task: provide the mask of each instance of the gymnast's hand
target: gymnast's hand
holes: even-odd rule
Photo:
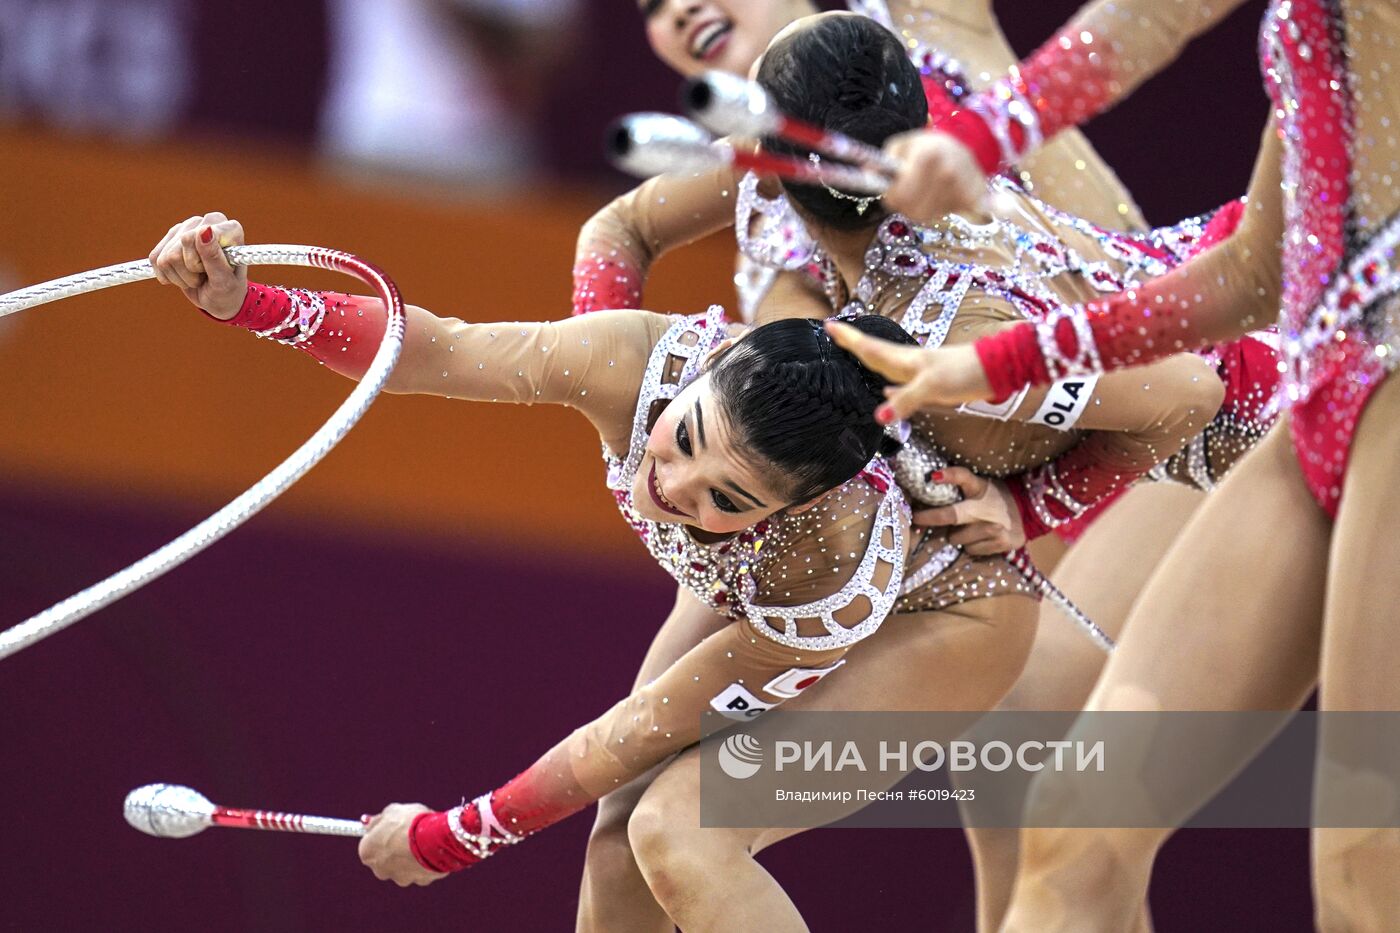
[[[380,881],[392,881],[401,887],[414,885],[425,886],[448,875],[425,869],[417,860],[410,849],[408,839],[409,828],[417,814],[428,812],[429,808],[421,804],[407,804],[395,803],[389,805],[379,814],[369,818],[366,833],[359,842],[358,853],[362,862]]]
[[[932,223],[950,213],[984,208],[987,196],[986,179],[971,150],[950,134],[921,128],[893,136],[885,144],[883,152],[899,162],[901,167],[882,200],[886,206],[903,214],[918,223]]]
[[[1009,552],[1025,545],[1026,539],[1019,510],[1014,499],[1003,481],[984,478],[963,467],[948,467],[933,476],[934,481],[956,484],[961,490],[964,499],[951,505],[915,511],[912,520],[917,527],[950,527],[948,541],[973,556],[987,556]]]
[[[219,320],[228,320],[234,317],[242,306],[247,290],[247,267],[231,267],[221,248],[245,244],[242,224],[216,211],[200,216],[194,216],[172,227],[151,252],[149,258],[158,282],[176,285],[190,302]]]
[[[885,390],[888,401],[875,410],[876,420],[884,424],[904,418],[924,408],[953,408],[960,404],[988,398],[992,393],[980,360],[972,345],[928,349],[898,344],[870,336],[842,322],[828,321],[825,327],[837,344],[854,354],[867,366],[895,384]]]

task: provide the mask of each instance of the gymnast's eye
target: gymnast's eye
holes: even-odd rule
[[[723,512],[732,513],[738,513],[742,511],[730,498],[720,491],[711,489],[711,495],[712,501],[716,508]]]
[[[692,456],[692,447],[690,438],[686,424],[684,419],[678,422],[675,436],[676,444],[685,456]]]
[[[641,10],[645,18],[649,18],[655,15],[661,8],[666,0],[645,0],[641,5]]]

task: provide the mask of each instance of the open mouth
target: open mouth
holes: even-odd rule
[[[726,46],[733,29],[733,24],[725,20],[714,20],[698,25],[691,34],[688,49],[693,58],[704,63],[716,59]]]
[[[649,472],[647,486],[653,500],[661,510],[685,519],[691,516],[676,507],[663,493],[657,475],[654,461]]]

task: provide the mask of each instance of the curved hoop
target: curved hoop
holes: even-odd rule
[[[64,628],[149,583],[214,543],[266,506],[319,462],[363,415],[384,386],[397,361],[402,346],[405,323],[401,296],[395,283],[377,267],[350,254],[332,249],[292,245],[235,246],[224,251],[233,265],[284,265],[322,268],[354,276],[370,286],[384,302],[388,313],[388,327],[370,366],[354,390],[323,425],[291,455],[250,488],[201,523],[139,561],[18,624],[0,633],[0,658],[4,658]],[[0,295],[0,317],[57,300],[155,277],[149,261],[141,259],[57,279]]]

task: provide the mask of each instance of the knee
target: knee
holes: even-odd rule
[[[698,891],[705,875],[714,871],[718,862],[723,862],[724,854],[706,840],[700,828],[685,826],[672,809],[663,804],[644,801],[635,808],[627,825],[627,832],[631,853],[658,902],[667,907],[674,906],[677,898]]]
[[[638,862],[645,870],[660,869],[671,869],[684,863],[686,851],[692,847],[693,840],[672,813],[667,813],[667,806],[643,802],[634,809],[627,823],[626,834],[630,848]]]
[[[1321,931],[1361,929],[1393,929],[1400,920],[1400,895],[1393,882],[1400,869],[1400,829],[1336,828],[1320,828],[1313,831],[1312,859],[1314,871],[1316,926]]]
[[[1157,851],[1166,835],[1155,829],[1060,828],[1034,827],[1022,830],[1019,837],[1019,870],[1022,876],[1043,882],[1073,874],[1090,889],[1108,891],[1132,891],[1140,888],[1145,892]]]
[[[1102,828],[1077,828],[1094,826],[1105,812],[1106,801],[1096,800],[1092,789],[1076,779],[1077,775],[1057,772],[1044,772],[1033,781],[1029,790],[1025,813],[1026,823],[1020,837],[1022,870],[1032,873],[1053,873],[1072,863],[1088,868],[1091,863],[1093,873],[1109,876],[1150,865],[1167,831],[1154,829]]]
[[[1047,841],[1055,838],[1065,827],[1094,824],[1094,801],[1090,799],[1077,775],[1058,771],[1043,771],[1031,781],[1027,793],[1025,812],[1025,826],[1045,828],[1039,835]]]
[[[1067,832],[1063,829],[1042,827],[1030,827],[1021,830],[1019,834],[1019,870],[1029,875],[1042,875],[1050,873],[1062,859],[1069,857]]]
[[[586,851],[585,874],[591,878],[604,879],[634,872],[636,864],[628,834],[627,814],[621,814],[619,818],[600,818],[595,824],[588,840]]]

